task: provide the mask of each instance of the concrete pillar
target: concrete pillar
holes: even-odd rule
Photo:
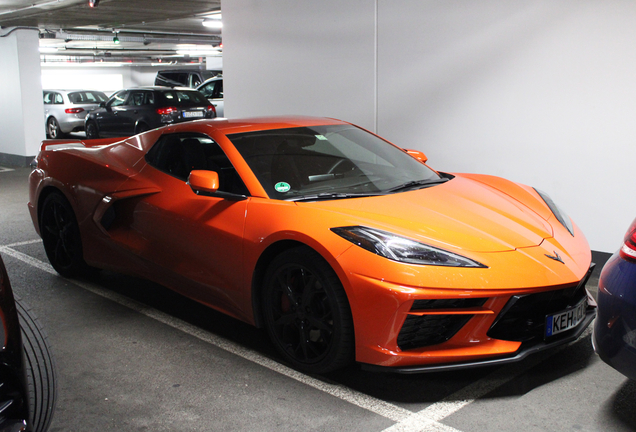
[[[39,49],[39,35],[36,29],[13,29],[9,28],[0,30],[0,165],[21,166],[27,166],[38,151],[40,143],[45,137],[40,60]]]

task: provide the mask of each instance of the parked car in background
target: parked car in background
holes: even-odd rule
[[[223,81],[223,77],[216,77],[207,80],[196,88],[212,103],[216,110],[217,117],[224,117]]]
[[[27,306],[22,303],[13,293],[4,264],[0,257],[0,312],[2,316],[0,323],[0,334],[3,344],[0,348],[0,430],[8,432],[20,431],[45,432],[49,427],[53,414],[56,401],[56,371],[48,340],[38,320]]]
[[[86,115],[89,111],[98,107],[100,103],[106,101],[109,97],[104,93],[99,91],[89,90],[43,90],[44,111],[46,128],[46,137],[53,139],[62,138],[68,133],[84,130],[85,119]]]
[[[118,91],[105,102],[101,103],[99,108],[89,113],[85,120],[86,136],[91,139],[112,136],[128,136],[166,125],[191,120],[216,117],[216,112],[213,106],[198,90],[187,88],[151,87],[142,87],[122,90]]]
[[[626,234],[621,249],[612,256],[603,267],[599,280],[598,295],[598,315],[594,326],[593,341],[595,350],[604,362],[632,380],[636,380],[636,220],[634,220]]]
[[[222,70],[210,70],[188,69],[172,69],[158,71],[155,81],[155,85],[160,86],[167,86],[171,87],[180,86],[195,88],[208,79],[222,75]]]

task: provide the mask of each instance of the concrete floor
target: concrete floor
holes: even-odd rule
[[[307,376],[281,365],[265,333],[186,299],[146,281],[104,271],[92,280],[67,280],[51,270],[26,208],[28,168],[0,169],[0,253],[7,266],[14,290],[33,306],[50,336],[58,367],[58,404],[50,431],[158,431],[425,431],[630,431],[636,429],[636,385],[600,361],[591,348],[589,333],[571,345],[509,366],[448,373],[407,376],[367,373],[355,367],[326,376]]]

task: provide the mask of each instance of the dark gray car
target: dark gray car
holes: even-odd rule
[[[46,132],[47,138],[55,139],[62,138],[68,133],[84,130],[85,118],[87,114],[90,110],[98,108],[99,103],[106,101],[108,98],[106,94],[100,91],[86,90],[43,90],[43,97]]]
[[[169,124],[192,120],[216,117],[216,112],[213,106],[198,90],[187,88],[151,87],[123,89],[115,93],[108,101],[101,103],[99,108],[93,111],[86,117],[85,126],[87,137],[91,139],[102,137],[129,136]]]

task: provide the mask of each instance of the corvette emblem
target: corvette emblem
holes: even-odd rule
[[[554,252],[554,256],[547,254],[544,255],[549,258],[562,263],[565,264],[561,257],[560,256],[555,250]]]

